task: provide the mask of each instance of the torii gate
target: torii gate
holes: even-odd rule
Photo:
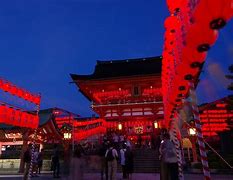
[[[197,138],[199,146],[204,176],[206,180],[211,179],[210,174],[207,157],[204,144],[197,103],[195,89],[201,69],[205,60],[208,51],[218,38],[218,30],[224,27],[233,15],[233,0],[167,0],[167,4],[171,15],[165,20],[165,38],[163,54],[162,77],[162,83],[165,119],[165,125],[171,130],[176,147],[179,167],[179,175],[180,179],[183,179],[182,166],[182,160],[180,151],[179,134],[179,123],[183,123],[179,115],[179,109],[182,109],[184,100],[186,97],[190,96],[191,101],[190,102],[192,108],[197,134]]]

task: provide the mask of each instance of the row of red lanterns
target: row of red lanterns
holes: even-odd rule
[[[38,105],[40,104],[40,99],[41,99],[40,95],[37,95],[33,94],[26,90],[18,87],[10,82],[2,78],[0,80],[0,89],[11,94],[12,95],[16,96],[23,99],[27,101],[35,104]]]
[[[101,126],[99,127],[98,127],[91,129],[86,130],[78,132],[75,132],[74,134],[74,138],[75,140],[79,140],[79,141],[84,139],[88,139],[87,138],[94,135],[106,133],[106,128]]]
[[[128,90],[116,90],[116,91],[98,92],[94,93],[93,97],[94,95],[96,98],[100,98],[101,99],[107,97],[107,98],[112,97],[117,97],[128,96],[130,94]]]
[[[160,89],[162,88],[147,88],[149,89],[144,89],[143,91],[143,95],[157,95],[157,96],[161,95],[162,90]]]
[[[165,29],[166,29],[163,55],[162,70],[162,86],[165,116],[165,119],[169,122],[175,108],[182,104],[182,99],[188,94],[188,82],[192,80],[196,80],[199,74],[206,57],[207,52],[216,41],[218,37],[218,30],[224,26],[229,21],[233,14],[232,0],[211,0],[199,1],[179,0],[175,1],[171,0],[167,0],[168,7],[171,14],[165,21]]]
[[[9,125],[17,126],[22,127],[33,128],[37,128],[38,126],[39,121],[39,117],[35,114],[31,114],[27,112],[23,111],[19,109],[15,109],[15,108],[4,105],[0,105],[0,123],[3,123]]]
[[[125,122],[120,123],[116,122],[106,122],[106,127],[109,128],[117,128],[119,124],[121,124],[125,127],[132,127],[147,126],[152,126],[153,124],[152,122],[148,121],[139,121],[141,122],[137,121],[127,121]]]
[[[85,126],[93,124],[100,123],[104,124],[105,122],[105,120],[101,119],[94,119],[96,120],[91,119],[88,121],[82,121],[84,122],[80,121],[75,121],[74,123],[74,127],[81,126]]]

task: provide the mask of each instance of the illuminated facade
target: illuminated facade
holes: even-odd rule
[[[202,123],[203,135],[206,136],[217,136],[219,132],[228,131],[233,128],[233,106],[232,101],[228,98],[224,98],[214,102],[206,104],[199,106],[201,122]]]
[[[109,61],[97,61],[94,73],[90,75],[81,75],[71,74],[71,77],[78,87],[80,92],[88,99],[92,102],[91,108],[98,114],[100,118],[106,120],[105,127],[109,130],[121,130],[127,134],[132,136],[140,134],[145,136],[150,134],[154,129],[154,122],[156,121],[160,127],[163,119],[163,107],[161,87],[161,75],[162,57],[153,57],[151,58],[146,58],[125,60]]]

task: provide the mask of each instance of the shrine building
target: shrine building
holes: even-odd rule
[[[79,90],[91,103],[91,107],[100,117],[106,121],[105,125],[108,131],[120,131],[134,139],[140,134],[144,139],[148,139],[152,132],[153,132],[161,125],[163,118],[163,107],[161,87],[161,78],[162,56],[145,58],[121,60],[97,61],[93,74],[85,75],[70,74],[73,80],[79,89]]]

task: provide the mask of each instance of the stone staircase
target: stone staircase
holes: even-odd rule
[[[160,162],[158,158],[158,156],[155,150],[149,149],[134,149],[134,173],[155,173],[160,171]],[[93,172],[97,173],[100,172],[100,161],[99,156],[89,156],[87,161],[86,159],[85,169],[85,172],[89,172],[88,173]],[[122,172],[122,169],[120,164],[118,164],[118,172]]]
[[[156,151],[152,149],[135,149],[134,154],[134,172],[139,173],[152,173],[159,172],[160,168],[160,163],[158,153],[156,153]]]

